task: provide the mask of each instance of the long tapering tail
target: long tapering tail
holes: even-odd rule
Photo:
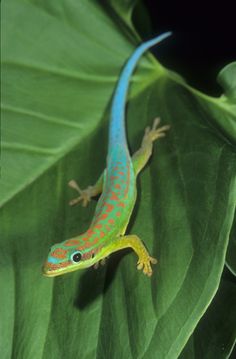
[[[168,37],[173,33],[167,32],[143,43],[139,46],[137,48],[131,56],[123,69],[118,82],[115,92],[112,104],[111,115],[111,120],[109,132],[109,141],[108,154],[115,146],[122,141],[126,142],[125,125],[124,121],[125,117],[125,106],[129,83],[130,78],[136,66],[138,61],[144,52],[153,46],[159,43]]]

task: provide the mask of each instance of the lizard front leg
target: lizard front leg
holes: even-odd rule
[[[82,201],[82,206],[85,207],[86,207],[89,202],[90,202],[91,198],[96,196],[101,193],[102,193],[104,180],[104,171],[97,181],[93,186],[89,186],[85,189],[83,190],[79,187],[78,183],[74,180],[71,180],[68,184],[71,188],[75,189],[79,194],[79,196],[73,199],[69,202],[70,205],[74,205]]]
[[[150,277],[151,276],[153,271],[152,270],[151,264],[156,264],[157,262],[156,258],[151,257],[148,251],[144,245],[141,239],[136,235],[128,235],[124,236],[121,236],[116,238],[115,240],[105,247],[104,252],[105,256],[106,256],[112,253],[125,248],[132,248],[137,255],[138,256],[137,269],[139,270],[143,270],[144,274]]]

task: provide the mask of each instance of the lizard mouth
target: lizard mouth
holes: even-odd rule
[[[59,263],[52,263],[48,261],[45,262],[42,269],[43,275],[46,277],[55,277],[66,273],[73,272],[79,269],[84,269],[92,266],[92,265],[98,260],[93,258],[85,261],[81,261],[77,264],[72,264],[71,261],[67,261]]]
[[[83,269],[88,267],[92,265],[94,263],[89,263],[93,261],[88,261],[85,263],[81,263],[81,262],[77,265],[72,265],[70,261],[59,263],[61,264],[54,264],[47,261],[46,261],[42,269],[43,275],[47,277],[53,277],[65,274],[69,272],[71,272],[75,271],[79,269]]]
[[[65,273],[73,270],[69,264],[71,263],[67,262],[66,262],[58,264],[53,264],[47,261],[44,265],[42,269],[43,275],[47,277],[52,277],[61,275]]]

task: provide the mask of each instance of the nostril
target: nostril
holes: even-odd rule
[[[51,270],[51,267],[49,262],[47,262],[49,261],[45,262],[42,268],[43,272],[47,272]]]

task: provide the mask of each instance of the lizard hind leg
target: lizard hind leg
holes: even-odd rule
[[[169,125],[165,125],[161,127],[157,128],[160,122],[160,118],[156,118],[153,123],[152,127],[147,127],[145,130],[144,136],[141,145],[140,149],[134,153],[133,157],[132,155],[132,160],[134,168],[136,175],[140,172],[147,162],[149,158],[151,155],[153,147],[153,143],[156,139],[160,138],[165,137],[166,131],[169,130],[170,126]]]
[[[145,133],[143,138],[142,145],[143,146],[148,145],[146,144],[151,143],[154,141],[159,138],[165,137],[166,133],[166,131],[170,129],[170,125],[165,125],[161,127],[158,128],[158,126],[160,122],[160,118],[155,118],[153,122],[152,128],[148,127],[145,129]]]

